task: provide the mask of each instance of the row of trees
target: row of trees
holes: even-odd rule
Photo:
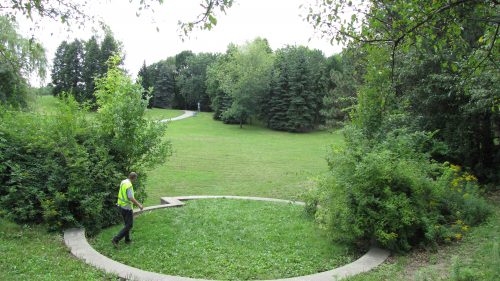
[[[327,59],[319,50],[311,50],[302,46],[289,46],[273,52],[266,39],[258,38],[241,46],[229,45],[225,54],[214,54],[206,53],[194,54],[189,51],[182,52],[175,56],[148,66],[145,63],[139,72],[144,89],[152,88],[150,106],[159,107],[170,107],[182,109],[196,109],[199,102],[201,110],[214,110],[214,119],[229,123],[242,125],[253,119],[258,119],[272,129],[299,132],[309,131],[328,120],[329,124],[336,124],[348,117],[339,109],[345,102],[337,105],[339,93],[333,91],[337,84],[343,82],[342,78],[337,78],[337,82],[332,81],[331,75],[342,72],[343,66],[340,56],[333,56]],[[355,96],[355,90],[345,85],[342,94],[351,98]],[[324,110],[326,105],[338,108],[335,110]]]
[[[56,51],[51,74],[53,89],[53,94],[57,96],[64,92],[69,93],[79,102],[89,102],[94,105],[96,100],[94,93],[95,91],[95,78],[104,76],[108,69],[107,62],[110,57],[120,52],[120,44],[114,38],[111,32],[107,31],[103,40],[100,43],[95,36],[91,37],[88,41],[76,40],[71,42],[63,41],[59,46]]]
[[[195,54],[190,51],[183,51],[175,56],[152,64],[148,66],[144,63],[138,74],[141,78],[141,82],[144,88],[148,89],[152,88],[150,103],[150,107],[157,107],[164,108],[169,107],[183,109],[197,109],[199,101],[201,110],[210,111],[210,101],[207,93],[205,84],[207,67],[216,60],[217,54],[205,53]]]

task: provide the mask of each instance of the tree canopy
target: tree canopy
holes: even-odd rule
[[[25,38],[18,33],[16,24],[10,19],[0,15],[0,102],[12,105],[16,107],[25,105],[26,87],[26,82],[25,78],[30,76],[33,72],[43,77],[45,76],[45,68],[47,63],[44,48],[36,40]]]
[[[120,53],[121,49],[120,43],[115,40],[110,30],[108,30],[102,42],[98,42],[94,36],[87,41],[75,40],[71,42],[62,41],[56,51],[51,74],[53,87],[54,87],[53,94],[57,96],[64,92],[69,93],[74,96],[78,102],[89,102],[95,107],[95,99],[94,95],[96,78],[104,76],[108,70],[108,62],[109,58]]]

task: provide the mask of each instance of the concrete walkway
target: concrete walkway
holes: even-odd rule
[[[130,280],[147,281],[206,281],[208,280],[166,275],[142,270],[122,264],[103,255],[93,249],[86,239],[84,229],[74,229],[69,229],[64,232],[64,240],[73,255],[83,260],[87,263],[99,268],[109,273],[115,274],[122,278]],[[305,276],[273,280],[276,281],[332,281],[337,280],[371,270],[385,261],[389,255],[389,252],[380,248],[372,247],[367,253],[357,260],[351,263],[329,271]],[[200,199],[231,199],[250,200],[265,201],[304,205],[303,202],[292,201],[270,198],[252,197],[230,196],[184,196],[180,197],[161,197],[161,205],[148,207],[143,210],[134,212],[135,215],[145,212],[162,208],[179,207],[185,204],[181,201]]]
[[[184,110],[184,113],[182,115],[172,118],[165,119],[161,120],[158,121],[164,123],[165,122],[176,121],[191,117],[193,117],[196,113],[196,111],[194,111]]]

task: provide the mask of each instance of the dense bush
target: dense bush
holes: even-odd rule
[[[307,210],[315,214],[316,219],[325,227],[330,229],[334,239],[352,242],[377,242],[382,246],[394,250],[406,251],[415,246],[432,245],[443,241],[460,240],[469,227],[483,220],[489,212],[489,207],[481,197],[476,178],[470,174],[463,172],[458,166],[433,162],[425,151],[431,139],[427,133],[409,133],[404,130],[396,130],[388,133],[383,140],[368,140],[358,128],[348,126],[345,130],[346,148],[333,148],[329,158],[330,174],[319,182],[318,188],[308,195]]]
[[[0,208],[8,218],[21,223],[28,222],[47,223],[51,229],[60,229],[83,224],[91,232],[115,222],[117,213],[114,209],[118,184],[131,170],[139,171],[140,179],[144,179],[144,168],[162,162],[169,150],[169,143],[162,140],[164,128],[161,124],[148,122],[143,118],[147,102],[142,99],[142,87],[134,83],[113,65],[106,77],[97,81],[99,111],[93,116],[79,110],[77,102],[72,98],[68,98],[61,103],[55,115],[46,116],[2,109],[0,127]],[[139,194],[144,194],[144,189],[140,182],[136,187]]]

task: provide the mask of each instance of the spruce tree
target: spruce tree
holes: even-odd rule
[[[53,95],[58,96],[64,91],[68,88],[64,74],[65,66],[65,53],[67,52],[68,44],[66,41],[63,41],[58,47],[55,54],[53,65],[51,73],[51,77],[53,86]]]
[[[322,121],[320,113],[323,98],[325,91],[324,57],[320,51],[312,51],[305,47],[288,46],[276,52],[276,59],[273,68],[273,73],[271,81],[271,88],[269,92],[269,96],[264,99],[268,104],[262,108],[266,111],[261,115],[266,118],[265,120],[269,128],[277,130],[284,130],[294,132],[304,132],[312,130]]]
[[[107,73],[108,67],[107,62],[111,56],[112,57],[115,54],[119,54],[120,52],[120,46],[113,36],[112,32],[108,30],[101,44],[99,60],[99,72],[101,76],[105,75]]]
[[[309,130],[312,123],[313,116],[311,115],[310,104],[307,104],[306,100],[311,93],[309,87],[307,79],[309,78],[308,76],[305,59],[305,54],[299,49],[292,49],[291,54],[291,60],[290,62],[291,66],[289,80],[289,89],[290,101],[287,112],[287,121],[286,128],[288,131],[301,132]]]
[[[287,116],[287,112],[289,104],[289,91],[288,78],[289,74],[288,63],[286,53],[286,49],[281,49],[276,51],[276,59],[273,68],[273,72],[271,80],[271,87],[269,93],[268,104],[267,108],[268,112],[264,115],[268,116],[267,123],[270,128],[276,130],[286,130]]]
[[[64,66],[62,71],[65,82],[66,89],[63,89],[72,95],[73,95],[78,102],[82,102],[84,100],[83,69],[83,59],[84,53],[82,41],[76,40],[67,45],[67,49],[64,55]]]
[[[153,106],[161,108],[171,108],[173,104],[175,92],[175,72],[176,70],[175,65],[171,64],[166,61],[161,61],[155,64],[155,75],[153,97]]]
[[[99,45],[95,37],[93,35],[85,44],[85,53],[83,63],[83,80],[85,89],[84,90],[84,99],[94,104],[96,100],[94,95],[95,87],[95,83],[94,79],[99,76],[99,66],[100,50]]]
[[[147,99],[148,97],[148,92],[151,87],[153,87],[152,79],[151,74],[149,69],[146,65],[146,62],[144,61],[142,66],[138,73],[138,77],[142,78],[141,79],[141,84],[144,90],[143,95],[143,99]],[[154,98],[150,97],[149,98],[148,108],[152,108],[153,106],[153,99]]]

